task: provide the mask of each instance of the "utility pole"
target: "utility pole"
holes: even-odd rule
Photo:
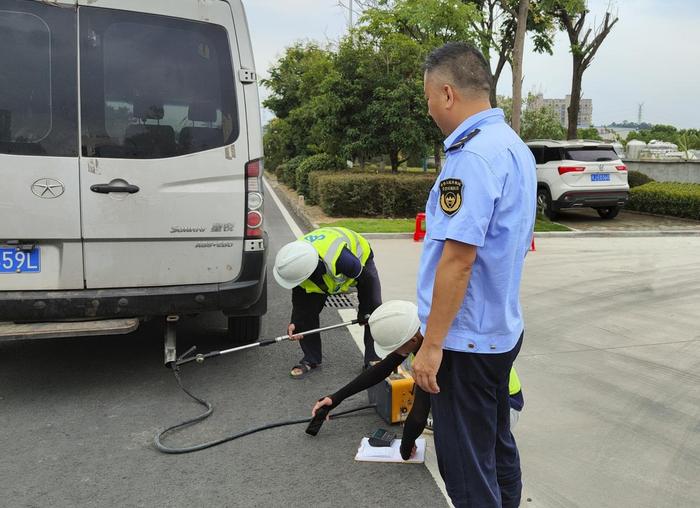
[[[350,32],[351,32],[354,26],[353,21],[353,0],[348,0],[348,11],[349,15],[348,20],[348,28]]]

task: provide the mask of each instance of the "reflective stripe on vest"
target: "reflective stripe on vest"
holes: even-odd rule
[[[353,231],[343,227],[325,227],[313,231],[301,238],[314,246],[325,266],[326,272],[322,278],[328,290],[324,291],[308,279],[299,285],[309,293],[334,294],[346,292],[355,283],[355,279],[350,279],[336,272],[336,263],[342,251],[345,247],[360,260],[363,268],[370,254],[370,246],[366,239]]]

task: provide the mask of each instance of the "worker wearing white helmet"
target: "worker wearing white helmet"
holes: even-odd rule
[[[390,375],[409,355],[418,351],[423,340],[420,330],[420,322],[416,305],[406,301],[395,300],[384,303],[373,312],[368,321],[375,343],[375,352],[384,359],[361,374],[334,394],[321,398],[312,409],[313,417],[320,408],[328,405],[330,410],[335,408],[345,399],[380,382]],[[401,456],[407,461],[415,451],[415,439],[424,431],[430,410],[430,395],[416,385],[414,395],[414,403],[404,425],[401,447]],[[524,401],[518,376],[513,367],[511,371],[510,389],[511,427],[517,422],[519,413],[522,409]]]
[[[283,288],[292,289],[292,315],[287,332],[291,337],[295,330],[311,330],[319,327],[319,316],[329,295],[344,293],[357,286],[359,305],[359,316],[370,314],[381,304],[381,287],[370,245],[364,237],[347,228],[325,227],[313,231],[281,248],[276,257],[273,273],[275,279]],[[305,337],[299,342],[305,356],[291,370],[290,375],[294,378],[301,378],[322,364],[322,348],[320,334],[313,334]],[[374,350],[374,343],[369,328],[365,328],[365,363],[365,368],[379,360]]]

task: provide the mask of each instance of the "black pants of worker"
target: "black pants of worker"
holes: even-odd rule
[[[431,404],[434,421],[434,435],[439,469],[455,508],[517,508],[520,504],[522,486],[519,454],[514,438],[510,430],[510,412],[508,384],[511,367],[520,349],[523,339],[522,334],[517,344],[510,352],[499,354],[481,354],[444,351],[443,358],[437,377],[440,393],[431,397]]]
[[[324,307],[328,295],[316,293],[308,293],[300,287],[294,287],[292,294],[292,303],[293,307],[291,320],[297,331],[311,330],[320,326],[319,316]],[[372,312],[381,305],[381,287],[379,278],[373,258],[369,258],[357,280],[357,287],[359,303],[358,315],[363,316]],[[315,365],[322,364],[322,348],[320,334],[312,334],[305,337],[299,342],[304,354],[303,361]],[[365,350],[364,359],[365,365],[378,359],[374,349],[374,343],[369,327],[364,326],[364,342]]]

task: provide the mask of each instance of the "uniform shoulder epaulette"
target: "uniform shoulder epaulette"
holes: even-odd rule
[[[445,150],[445,153],[449,153],[460,149],[473,138],[480,133],[480,129],[475,129],[468,134],[458,140],[453,144]]]

